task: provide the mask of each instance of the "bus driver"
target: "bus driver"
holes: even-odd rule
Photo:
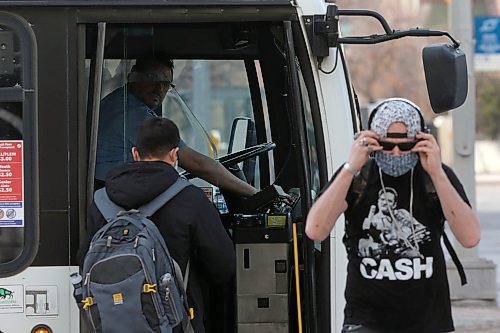
[[[160,116],[155,112],[161,106],[164,99],[171,86],[173,78],[173,61],[162,53],[138,59],[130,72],[127,85],[121,87],[113,91],[102,100],[100,110],[96,163],[95,189],[104,187],[104,181],[109,170],[113,167],[126,161],[132,161],[131,149],[135,144],[135,132],[137,125],[146,119]],[[192,174],[228,191],[248,197],[258,192],[254,187],[236,177],[218,162],[190,148],[181,140],[179,147],[178,157],[179,165]]]

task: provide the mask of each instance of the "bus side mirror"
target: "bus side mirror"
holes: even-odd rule
[[[245,117],[236,117],[233,121],[227,150],[228,154],[242,150],[248,147],[254,146],[256,143],[255,124],[253,120],[249,118]]]
[[[255,123],[252,119],[245,117],[238,117],[233,120],[228,146],[228,154],[240,151],[246,148],[254,146],[257,144]],[[240,163],[239,164],[239,168],[243,173],[246,182],[250,184],[254,184],[256,158],[252,158]],[[230,167],[230,171],[233,172],[231,169]]]
[[[435,113],[442,113],[456,108],[463,104],[467,96],[468,88],[468,84],[467,67],[465,53],[455,45],[439,44],[431,45],[424,48],[422,54],[426,83],[431,106]]]

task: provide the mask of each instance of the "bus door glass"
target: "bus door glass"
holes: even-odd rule
[[[6,101],[2,98],[0,102],[0,262],[4,263],[13,260],[20,255],[23,249],[24,235],[24,222],[22,205],[23,201],[22,156],[23,124],[23,105],[21,101]],[[0,28],[0,87],[13,89],[21,84],[21,74],[19,46],[19,38],[15,31],[5,26]],[[16,155],[11,156],[11,152]]]
[[[36,105],[36,82],[35,77],[36,69],[33,60],[36,55],[34,35],[28,23],[19,17],[5,13],[0,13],[0,275],[9,275],[19,271],[30,264],[35,255],[38,244],[38,220],[34,211],[37,207],[37,185],[35,133]]]
[[[95,25],[88,25],[86,36],[86,57],[85,64],[88,77],[88,97],[87,132],[88,136],[96,135],[96,147],[90,147],[92,140],[88,140],[89,156],[95,153],[95,188],[102,187],[106,174],[113,165],[132,160],[131,149],[135,140],[135,129],[139,119],[150,115],[167,117],[174,121],[179,128],[181,138],[187,146],[201,153],[214,158],[227,154],[234,119],[244,117],[254,123],[253,104],[247,74],[247,64],[255,66],[253,61],[247,63],[242,59],[205,59],[196,56],[196,51],[189,51],[190,59],[178,54],[171,55],[168,47],[162,49],[159,45],[168,45],[169,38],[173,34],[184,34],[183,30],[177,24],[174,31],[170,25],[140,25],[134,24],[126,25],[106,24],[104,31],[102,69],[96,69],[95,65],[99,63],[99,35]],[[131,75],[137,58],[151,55],[169,56],[173,62],[173,78],[171,86],[161,103],[155,108],[147,107],[134,92],[131,83]],[[100,84],[99,121],[91,122],[95,109],[95,81],[95,75],[99,75],[102,70]],[[212,186],[198,179],[192,179],[197,186],[210,187]],[[247,144],[256,143],[256,134],[252,133]],[[190,31],[186,25],[186,34]]]

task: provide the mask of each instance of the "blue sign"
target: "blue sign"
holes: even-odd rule
[[[475,18],[475,35],[476,39],[475,54],[500,54],[500,17],[488,16],[480,16]]]

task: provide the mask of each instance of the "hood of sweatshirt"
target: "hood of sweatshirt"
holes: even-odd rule
[[[178,179],[179,175],[175,169],[170,165],[162,161],[142,161],[138,162],[132,162],[123,164],[112,169],[108,174],[106,181],[106,190],[110,199],[117,204],[126,209],[138,208],[152,200],[169,187]]]

